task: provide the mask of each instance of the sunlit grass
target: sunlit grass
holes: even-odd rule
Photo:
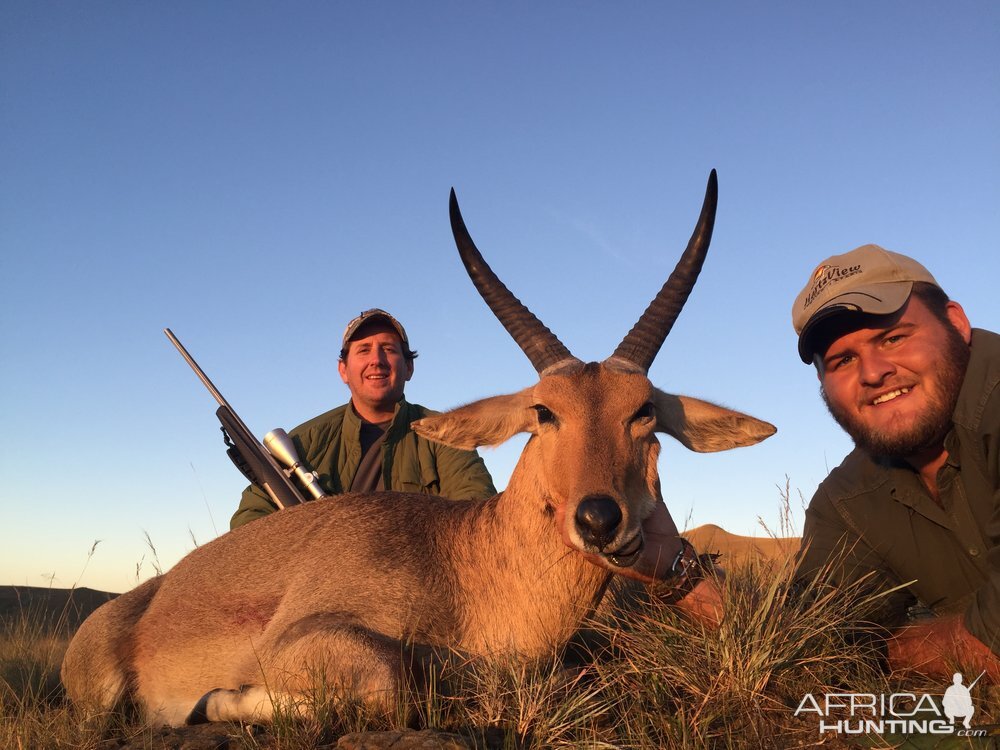
[[[26,750],[38,748],[72,748],[82,750],[100,747],[108,738],[137,736],[145,730],[124,716],[113,714],[85,717],[66,702],[59,680],[59,669],[72,632],[69,604],[60,612],[48,612],[41,608],[28,605],[15,613],[6,613],[0,620],[0,748],[14,748]]]
[[[794,560],[753,560],[727,571],[721,580],[727,612],[720,628],[703,626],[635,589],[616,588],[614,603],[602,608],[591,624],[590,652],[568,664],[557,657],[535,664],[509,659],[470,659],[454,654],[438,654],[423,685],[407,687],[393,716],[378,712],[331,689],[323,674],[315,675],[313,689],[293,702],[275,700],[275,720],[266,728],[232,725],[218,727],[230,737],[230,746],[250,750],[334,747],[339,736],[352,732],[427,728],[462,735],[455,742],[490,748],[743,748],[783,750],[794,747],[853,747],[842,738],[819,735],[815,716],[794,716],[805,693],[850,692],[885,694],[902,690],[940,695],[946,686],[909,675],[888,675],[879,654],[877,632],[857,627],[859,616],[869,605],[861,591],[835,590],[816,584],[806,591],[793,585]],[[65,614],[53,616],[29,609],[0,621],[0,748],[103,748],[130,740],[140,746],[155,746],[156,732],[120,712],[84,717],[67,705],[58,682],[59,665],[72,632]],[[994,690],[983,684],[976,692],[977,725],[997,720]],[[871,735],[866,746],[888,746],[888,742]]]

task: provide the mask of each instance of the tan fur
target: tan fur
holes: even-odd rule
[[[655,389],[653,399],[657,413],[657,429],[669,434],[690,450],[698,452],[716,452],[758,442],[775,433],[772,425],[702,400],[684,396],[677,396]]]
[[[483,446],[497,446],[516,434],[529,431],[535,420],[535,414],[531,411],[533,387],[517,393],[487,398],[452,410],[448,414],[448,419],[423,419],[416,429],[423,437],[455,447],[470,450]]]
[[[84,621],[69,645],[62,664],[62,679],[68,695],[91,710],[104,710],[115,706],[128,697],[128,686],[131,681],[132,645],[131,630],[145,611],[163,579],[158,576],[101,606]]]
[[[721,449],[755,442],[774,430],[749,417],[693,400],[680,401],[654,390],[646,376],[589,364],[570,374],[549,375],[521,393],[488,399],[413,424],[417,433],[464,446],[494,444],[523,429],[533,433],[503,494],[475,503],[393,493],[342,496],[295,506],[232,531],[190,553],[169,572],[98,609],[73,638],[62,670],[69,698],[97,709],[108,709],[124,697],[137,702],[153,725],[201,720],[269,720],[276,700],[298,701],[320,676],[342,693],[352,693],[391,711],[413,662],[429,649],[451,649],[472,655],[535,658],[549,655],[566,643],[598,600],[611,572],[624,572],[603,556],[634,539],[660,499],[655,429],[668,429],[698,449]],[[581,499],[594,495],[611,496],[622,510],[621,526],[603,550],[583,540],[574,518]],[[545,406],[553,416],[553,423],[539,423],[537,407]],[[635,415],[652,399],[657,414]]]

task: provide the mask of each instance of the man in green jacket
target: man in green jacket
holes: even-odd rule
[[[803,362],[814,364],[829,411],[855,442],[856,449],[821,483],[807,510],[798,575],[800,583],[823,575],[840,585],[858,583],[862,590],[884,592],[873,618],[893,632],[887,640],[890,665],[950,679],[957,663],[1000,676],[1000,335],[972,328],[961,306],[948,298],[930,273],[914,260],[870,244],[820,263],[793,305],[793,321]],[[916,619],[918,611],[934,615]]]
[[[344,332],[338,370],[351,395],[350,402],[312,419],[288,433],[302,459],[319,477],[319,483],[328,495],[387,490],[439,495],[454,499],[484,498],[497,494],[488,471],[477,452],[456,449],[428,441],[410,430],[410,423],[434,412],[404,400],[404,384],[412,377],[416,352],[411,351],[404,327],[385,310],[370,309],[351,321]],[[245,490],[230,525],[234,528],[278,510],[260,489],[252,485]]]

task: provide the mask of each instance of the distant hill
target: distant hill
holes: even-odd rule
[[[37,620],[40,624],[55,625],[62,620],[72,629],[77,628],[82,621],[99,606],[116,597],[116,594],[85,588],[61,589],[25,586],[0,586],[0,624],[15,621],[24,616]]]
[[[745,563],[753,560],[762,561],[781,561],[790,557],[798,551],[801,541],[798,537],[774,538],[769,536],[753,537],[734,535],[716,525],[708,524],[683,532],[683,536],[689,540],[699,553],[721,553],[719,562],[722,566]]]

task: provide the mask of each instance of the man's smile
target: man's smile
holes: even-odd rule
[[[877,397],[870,402],[870,405],[875,406],[895,399],[903,395],[910,393],[910,387],[903,387],[885,393]]]

